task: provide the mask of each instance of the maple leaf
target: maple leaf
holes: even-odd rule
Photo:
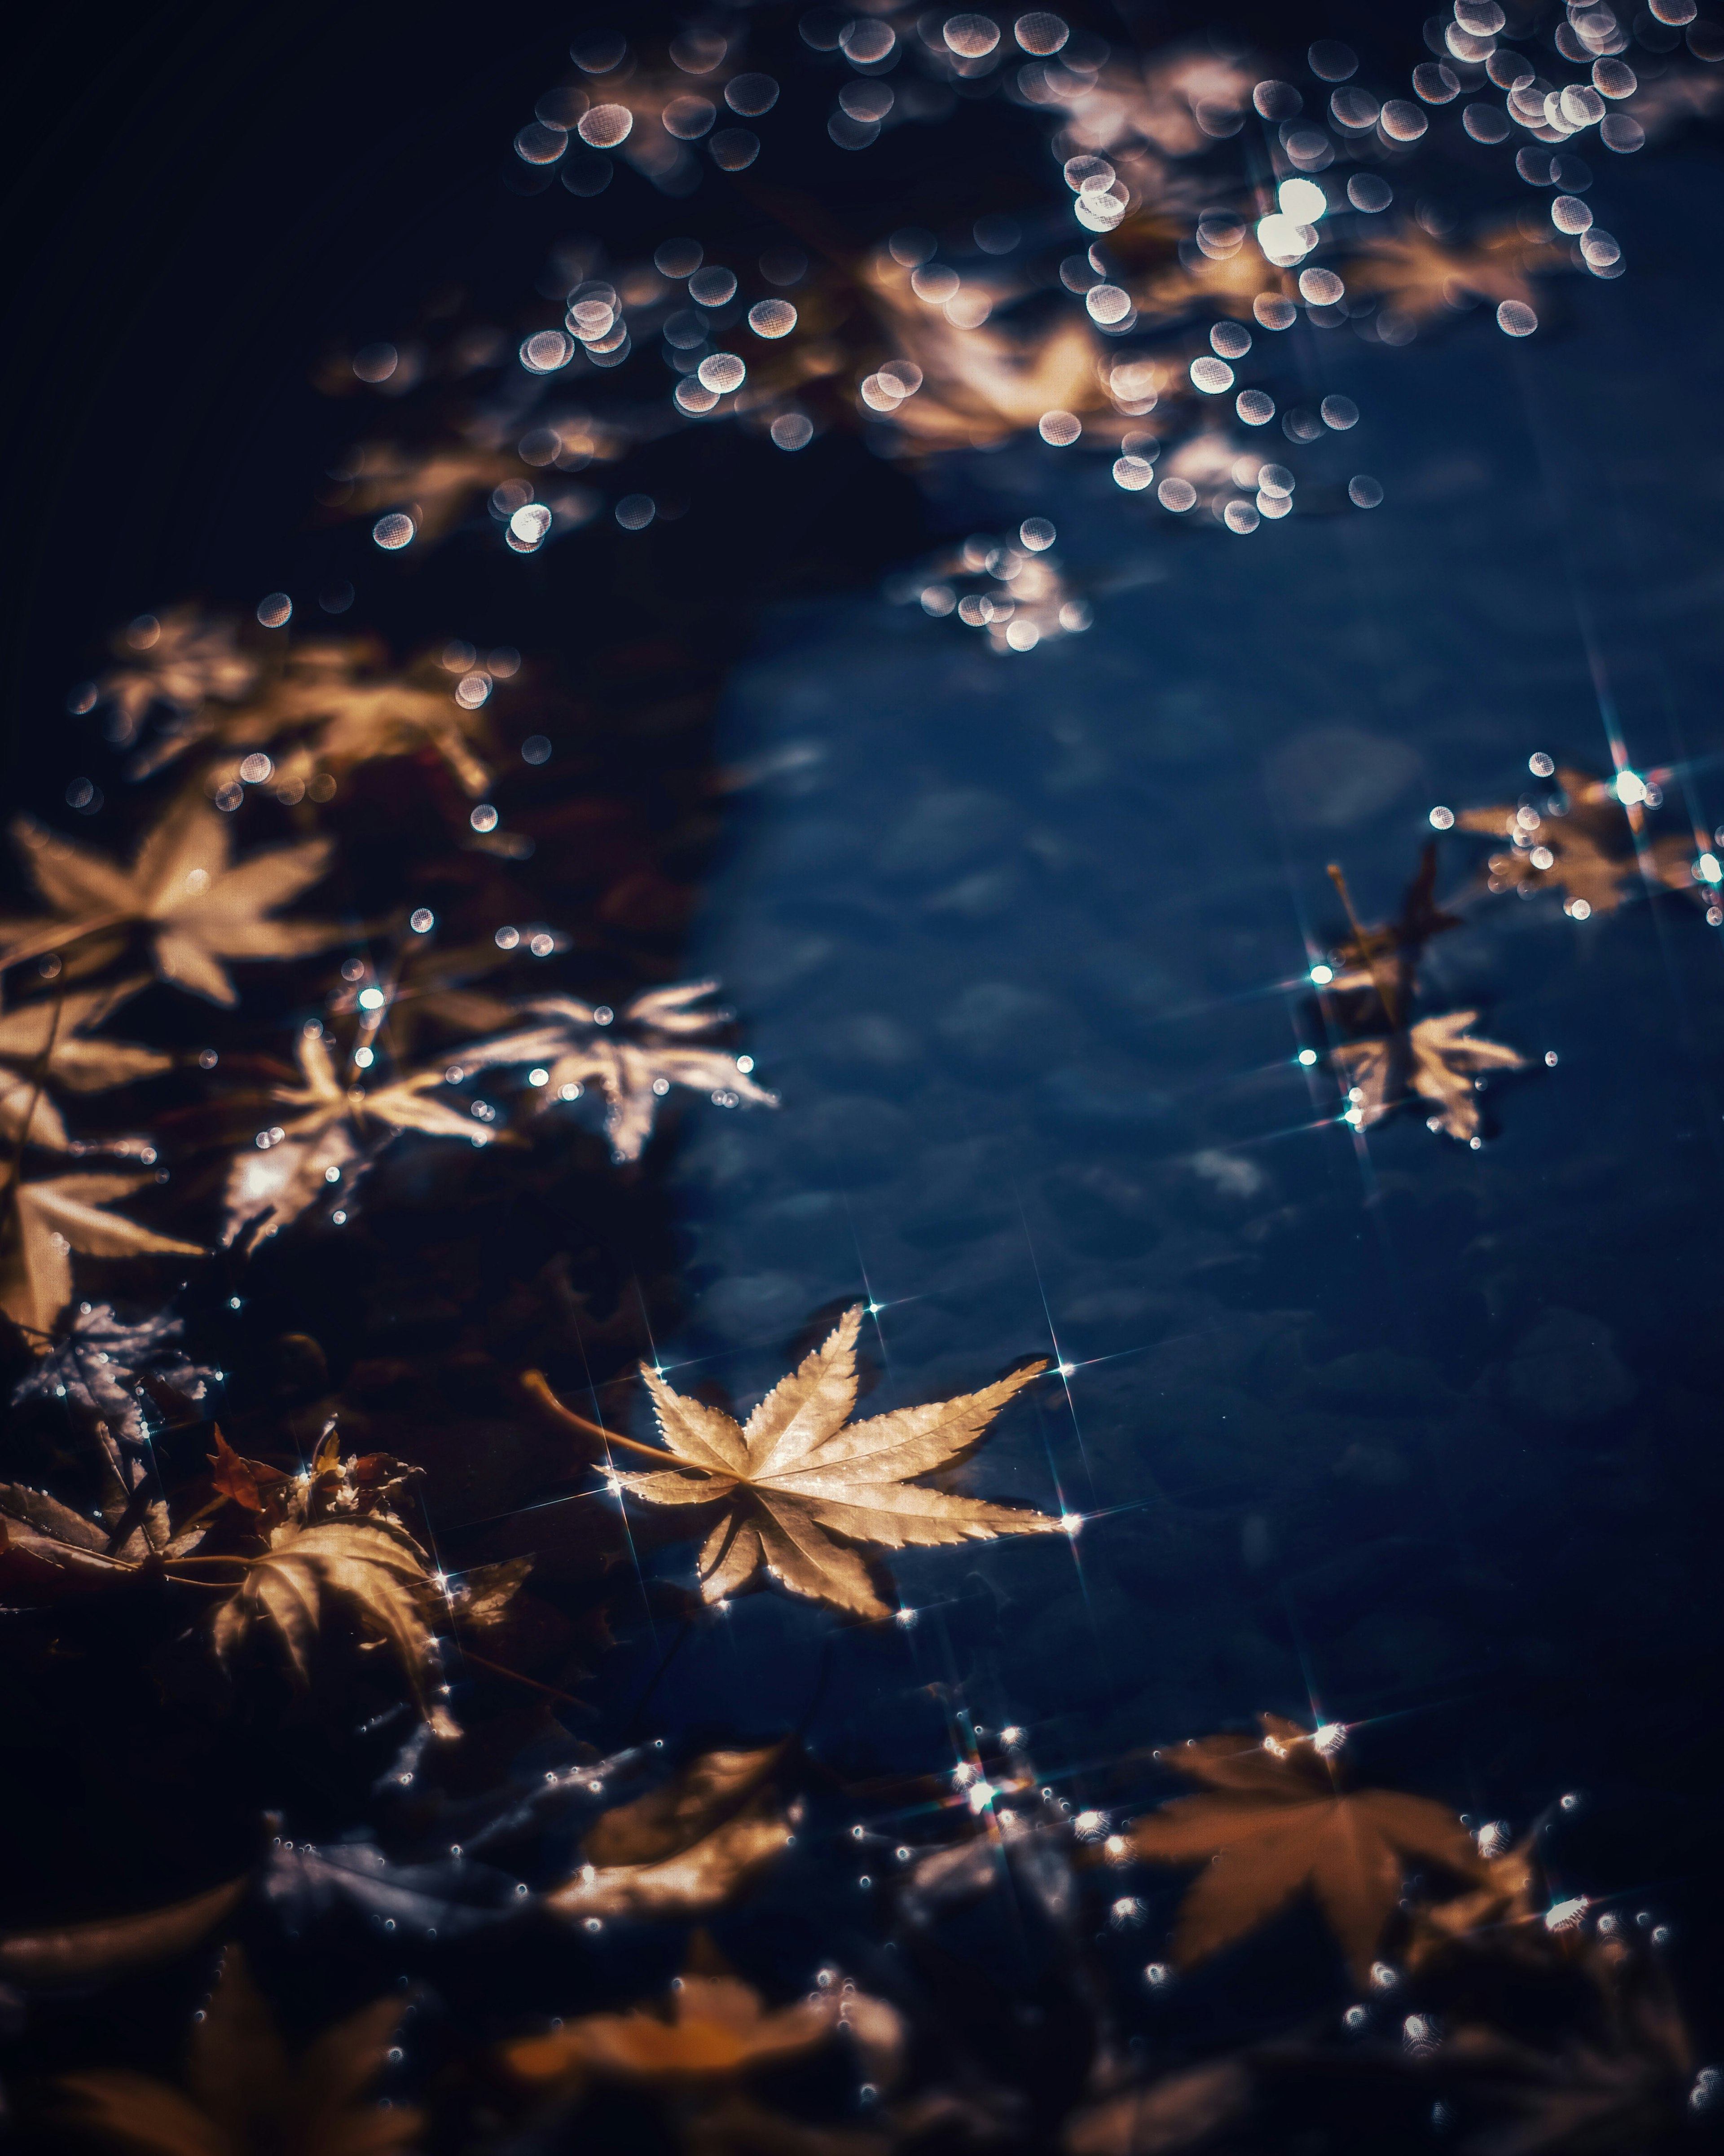
[[[420,1548],[400,1526],[384,1517],[347,1516],[312,1520],[308,1525],[290,1518],[270,1528],[264,1555],[223,1560],[244,1566],[244,1578],[213,1614],[213,1642],[218,1660],[226,1664],[259,1621],[266,1625],[281,1643],[295,1682],[303,1687],[310,1682],[310,1649],[321,1626],[323,1597],[333,1594],[393,1650],[427,1723],[441,1737],[458,1733],[446,1711],[431,1702],[431,1687],[440,1679],[437,1650],[426,1613],[442,1601]]]
[[[150,937],[156,969],[162,978],[218,1004],[232,1005],[237,999],[223,960],[290,957],[322,948],[346,932],[332,924],[280,921],[267,917],[324,874],[333,842],[316,839],[264,850],[236,867],[230,865],[231,826],[200,794],[187,793],[171,805],[143,839],[131,868],[54,833],[26,815],[14,820],[13,834],[33,882],[56,918],[0,925],[0,966],[7,966],[104,932],[141,926]]]
[[[1478,297],[1496,304],[1510,301],[1532,305],[1529,272],[1557,265],[1548,243],[1529,241],[1515,223],[1486,234],[1471,248],[1451,246],[1411,224],[1394,232],[1370,231],[1347,265],[1347,284],[1378,295],[1394,311],[1414,321],[1425,321]]]
[[[643,993],[625,1007],[618,1019],[607,1009],[557,996],[535,998],[518,1008],[552,1022],[454,1051],[454,1060],[468,1070],[537,1063],[546,1069],[546,1083],[536,1090],[541,1110],[593,1084],[606,1103],[605,1126],[616,1160],[638,1160],[649,1135],[659,1101],[676,1084],[718,1096],[775,1107],[777,1097],[755,1082],[726,1050],[675,1045],[724,1024],[729,1014],[690,1008],[718,987],[709,981]],[[633,1028],[639,1038],[629,1039],[619,1028]]]
[[[1629,1966],[1626,1950],[1619,1948],[1591,1972],[1603,1993],[1602,2026],[1591,2039],[1567,2038],[1558,2048],[1540,2049],[1483,2028],[1457,2030],[1445,2051],[1471,2099],[1493,2102],[1506,2116],[1467,2141],[1475,2156],[1608,2156],[1613,2152],[1671,2150],[1691,2146],[1696,2102],[1695,2062],[1690,2035],[1662,1974]]]
[[[408,2151],[423,2128],[423,2116],[409,2107],[367,2104],[362,2095],[385,2065],[404,2009],[400,1999],[382,1999],[322,2033],[293,2061],[237,1945],[224,1949],[220,1977],[208,2008],[194,2025],[188,2051],[185,2091],[131,2071],[97,2069],[61,2076],[57,2083],[81,2133],[110,2145],[152,2152],[152,2156],[390,2156]]]
[[[660,2011],[640,2007],[625,2014],[597,2014],[569,2021],[552,2034],[516,2041],[505,2046],[505,2061],[518,2079],[539,2084],[590,2074],[654,2082],[729,2078],[799,2056],[828,2041],[845,2019],[845,2000],[829,1993],[803,1999],[789,2006],[769,2010],[752,1987],[731,1975],[685,1974]]]
[[[1492,891],[1522,886],[1536,890],[1547,885],[1565,890],[1570,911],[1578,901],[1595,913],[1612,911],[1620,903],[1623,884],[1638,872],[1634,842],[1641,819],[1638,804],[1625,806],[1614,785],[1573,767],[1560,767],[1554,776],[1561,793],[1543,811],[1529,805],[1463,811],[1456,819],[1457,828],[1511,839],[1511,850],[1491,855],[1486,865]]]
[[[785,1748],[780,1744],[753,1751],[716,1752],[700,1757],[658,1789],[603,1815],[584,1839],[582,1869],[567,1885],[546,1896],[546,1906],[565,1916],[659,1919],[696,1914],[723,1904],[792,1841],[792,1826],[772,1799],[767,1781]]]
[[[162,1235],[105,1209],[110,1204],[154,1183],[153,1174],[129,1172],[82,1173],[27,1183],[13,1178],[4,1227],[0,1229],[0,1306],[40,1353],[49,1347],[52,1327],[72,1293],[72,1252],[107,1258],[162,1254],[203,1256],[202,1246]]]
[[[704,1599],[717,1603],[746,1584],[762,1565],[790,1590],[869,1618],[887,1615],[861,1558],[845,1542],[892,1548],[1057,1529],[1060,1522],[1044,1515],[924,1487],[910,1479],[948,1466],[977,1442],[999,1409],[1047,1366],[1039,1360],[977,1393],[849,1424],[857,1386],[854,1351],[863,1308],[853,1306],[825,1343],[767,1395],[742,1427],[724,1411],[677,1394],[652,1369],[642,1365],[664,1442],[681,1471],[613,1474],[617,1486],[653,1504],[689,1505],[726,1498],[729,1508],[705,1542],[697,1561]]]
[[[1487,1070],[1526,1068],[1526,1059],[1506,1045],[1468,1035],[1479,1014],[1468,1010],[1429,1018],[1392,1036],[1337,1045],[1332,1060],[1350,1081],[1351,1103],[1347,1119],[1357,1127],[1368,1127],[1407,1099],[1416,1096],[1433,1105],[1429,1125],[1458,1139],[1469,1140],[1477,1134],[1480,1120],[1473,1074]]]
[[[235,1157],[227,1182],[224,1240],[231,1243],[244,1231],[244,1247],[249,1250],[295,1219],[331,1185],[357,1168],[362,1172],[391,1137],[407,1129],[485,1146],[498,1137],[473,1118],[427,1096],[446,1082],[443,1068],[406,1073],[377,1087],[341,1085],[326,1037],[302,1030],[295,1046],[303,1085],[275,1088],[269,1098],[288,1114],[286,1121],[260,1135],[269,1142]]]
[[[95,685],[100,697],[112,706],[114,737],[122,744],[131,740],[152,704],[170,705],[183,716],[196,712],[209,696],[231,701],[244,696],[256,678],[257,661],[235,648],[231,623],[204,620],[192,608],[182,608],[134,624],[123,639],[129,662],[101,675]]]
[[[1136,1823],[1126,1836],[1137,1856],[1156,1863],[1205,1862],[1206,1868],[1181,1904],[1173,1945],[1174,1958],[1183,1966],[1199,1961],[1259,1928],[1300,1894],[1311,1894],[1357,1974],[1367,1977],[1385,1928],[1398,1905],[1406,1859],[1424,1860],[1468,1880],[1477,1875],[1479,1861],[1470,1839],[1453,1814],[1431,1800],[1378,1789],[1342,1794],[1311,1734],[1277,1716],[1264,1715],[1261,1742],[1228,1735],[1189,1741],[1163,1762],[1206,1788],[1203,1793],[1173,1801]]]
[[[66,1151],[71,1143],[56,1106],[45,1095],[44,1086],[54,1082],[79,1092],[91,1092],[141,1081],[172,1067],[172,1057],[144,1047],[87,1038],[87,1033],[144,985],[140,979],[103,988],[69,993],[24,1004],[0,1016],[0,1135],[14,1142],[27,1141],[52,1150]]]

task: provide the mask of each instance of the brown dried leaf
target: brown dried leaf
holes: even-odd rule
[[[403,2010],[399,2000],[381,1999],[324,2032],[293,2062],[237,1946],[228,1946],[210,2006],[194,2026],[187,2062],[189,2094],[141,2075],[124,2071],[97,2071],[63,2076],[55,2086],[70,2099],[80,2132],[115,2146],[154,2152],[154,2156],[248,2156],[267,2149],[275,2156],[404,2156],[423,2129],[423,2116],[408,2107],[367,2105],[360,2100],[384,2064]]]
[[[754,1989],[732,1976],[685,1975],[659,2011],[640,2007],[628,2013],[587,2015],[543,2036],[519,2040],[504,2047],[509,2069],[522,2081],[541,2084],[590,2074],[652,2082],[726,2079],[798,2056],[828,2041],[841,2020],[841,1998],[827,1994],[780,2009],[767,2009]]]
[[[1207,1786],[1204,1794],[1175,1800],[1137,1822],[1126,1835],[1137,1856],[1156,1863],[1207,1862],[1181,1906],[1172,1950],[1182,1966],[1195,1963],[1255,1930],[1302,1894],[1313,1897],[1357,1974],[1367,1975],[1383,1933],[1400,1899],[1405,1860],[1424,1859],[1465,1880],[1477,1876],[1480,1864],[1470,1837],[1452,1814],[1430,1800],[1377,1789],[1342,1794],[1309,1733],[1276,1717],[1264,1716],[1265,1739],[1221,1737],[1193,1742],[1166,1756],[1166,1763]]]
[[[1511,839],[1511,850],[1491,855],[1487,865],[1491,888],[1555,886],[1566,891],[1569,905],[1581,900],[1594,912],[1611,911],[1620,903],[1623,885],[1639,870],[1633,842],[1641,819],[1639,809],[1625,808],[1614,785],[1573,767],[1559,767],[1555,782],[1567,798],[1567,814],[1542,814],[1510,805],[1464,812],[1456,818],[1457,828]]]
[[[1224,2127],[1237,2123],[1251,2107],[1254,2092],[1250,2074],[1240,2061],[1223,2059],[1167,2076],[1147,2086],[1123,2090],[1075,2114],[1066,2124],[1062,2145],[1068,2156],[1165,2156],[1202,2142]]]
[[[791,1827],[764,1783],[785,1748],[778,1744],[755,1752],[714,1752],[698,1758],[659,1789],[603,1815],[585,1838],[582,1870],[567,1885],[547,1897],[547,1905],[563,1915],[664,1918],[700,1913],[724,1904],[790,1843]]]
[[[333,842],[318,839],[264,850],[236,867],[230,863],[232,824],[197,792],[189,792],[171,804],[142,840],[130,868],[53,832],[26,815],[14,819],[13,834],[32,881],[55,917],[0,926],[0,966],[8,966],[114,928],[139,927],[148,934],[159,976],[218,1004],[232,1005],[237,999],[223,961],[288,957],[321,949],[346,933],[336,924],[278,921],[269,916],[323,875]]]
[[[707,981],[642,993],[616,1018],[599,1016],[598,1008],[564,997],[538,998],[519,1007],[521,1013],[551,1021],[454,1051],[454,1060],[469,1070],[531,1063],[546,1065],[548,1082],[536,1092],[540,1111],[552,1106],[567,1087],[597,1086],[606,1104],[605,1127],[618,1162],[639,1158],[663,1095],[675,1085],[757,1105],[777,1106],[778,1099],[739,1069],[735,1055],[717,1048],[673,1045],[725,1024],[729,1014],[690,1008],[716,989],[717,983]]]
[[[654,1504],[692,1505],[727,1498],[730,1508],[709,1535],[698,1559],[704,1598],[717,1603],[747,1584],[762,1565],[790,1590],[870,1618],[889,1614],[851,1543],[869,1547],[929,1546],[1058,1528],[1049,1517],[926,1488],[911,1479],[951,1465],[978,1440],[998,1410],[1047,1366],[1040,1360],[974,1394],[849,1424],[857,1389],[854,1353],[863,1310],[850,1308],[827,1342],[761,1402],[743,1427],[722,1411],[675,1393],[653,1369],[642,1366],[664,1444],[680,1472],[614,1474],[618,1486]]]
[[[326,1037],[302,1032],[295,1045],[303,1084],[275,1088],[271,1103],[285,1112],[281,1137],[269,1146],[237,1153],[227,1178],[225,1235],[229,1241],[241,1235],[247,1251],[295,1219],[329,1188],[329,1170],[337,1170],[336,1181],[365,1164],[390,1137],[408,1129],[481,1145],[496,1142],[496,1136],[471,1117],[428,1096],[445,1085],[444,1067],[407,1072],[375,1087],[341,1084]]]
[[[398,1524],[374,1516],[326,1517],[305,1526],[289,1520],[272,1529],[268,1554],[248,1561],[244,1583],[214,1612],[212,1636],[218,1659],[226,1663],[260,1621],[279,1639],[296,1685],[310,1683],[311,1649],[321,1626],[323,1595],[334,1594],[393,1650],[425,1720],[439,1736],[458,1733],[446,1710],[432,1701],[441,1673],[427,1613],[441,1606],[441,1598],[418,1547]]]
[[[1477,1133],[1480,1120],[1473,1075],[1485,1070],[1526,1068],[1526,1059],[1504,1045],[1469,1036],[1466,1030],[1477,1019],[1476,1011],[1463,1011],[1423,1019],[1406,1032],[1380,1039],[1341,1044],[1333,1050],[1334,1060],[1357,1092],[1357,1127],[1369,1127],[1411,1096],[1431,1104],[1430,1123],[1456,1139],[1469,1140]]]
[[[242,1899],[249,1881],[244,1875],[177,1904],[126,1917],[70,1924],[49,1931],[0,1935],[0,1980],[28,1988],[80,1984],[174,1957],[190,1949],[221,1923]]]
[[[449,1609],[459,1630],[482,1638],[508,1628],[516,1599],[533,1568],[533,1557],[523,1557],[469,1568],[449,1594]]]
[[[19,1327],[37,1353],[46,1352],[54,1322],[72,1295],[72,1252],[109,1258],[163,1254],[203,1256],[202,1247],[158,1234],[104,1209],[111,1202],[153,1183],[153,1175],[142,1173],[108,1172],[71,1174],[52,1179],[11,1184],[8,1217],[0,1232],[0,1308]]]

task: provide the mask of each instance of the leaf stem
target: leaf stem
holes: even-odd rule
[[[1370,977],[1390,1028],[1399,1027],[1398,995],[1390,984],[1394,975],[1373,956],[1370,932],[1367,931],[1357,915],[1341,865],[1331,862],[1326,870],[1341,897],[1358,948],[1360,958]]]
[[[684,1464],[661,1448],[649,1445],[609,1430],[568,1409],[556,1396],[542,1373],[532,1368],[521,1373],[520,1383],[523,1390],[552,1418],[581,1437],[598,1440],[608,1447],[623,1449],[649,1460],[660,1468],[675,1468]]]

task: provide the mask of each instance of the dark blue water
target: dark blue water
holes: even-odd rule
[[[1311,395],[1343,391],[1365,416],[1325,449],[1336,477],[1375,473],[1385,506],[1234,535],[1118,492],[1105,465],[1039,449],[979,459],[942,482],[953,531],[999,530],[1024,502],[1054,520],[1067,568],[1101,590],[1089,634],[1001,658],[969,632],[881,598],[781,613],[730,687],[720,732],[734,833],[695,949],[743,1014],[747,1045],[783,1108],[685,1124],[678,1178],[691,1315],[658,1353],[680,1383],[716,1378],[751,1404],[813,1313],[868,1299],[877,1407],[969,1389],[1029,1352],[1075,1366],[1003,1419],[965,1486],[1085,1519],[1080,1536],[899,1556],[894,1573],[919,1623],[841,1635],[776,1594],[746,1599],[680,1653],[654,1711],[765,1724],[818,1700],[813,1738],[859,1763],[939,1759],[954,1698],[984,1724],[1026,1723],[1044,1768],[1101,1761],[1271,1707],[1366,1725],[1378,1761],[1468,1807],[1524,1818],[1572,1783],[1646,1849],[1645,1876],[1691,1864],[1710,1768],[1701,1671],[1715,1644],[1716,1282],[1707,1250],[1720,1181],[1720,945],[1693,901],[1630,889],[1619,912],[1578,923],[1551,897],[1474,895],[1426,957],[1421,1010],[1470,1009],[1529,1067],[1491,1081],[1479,1150],[1433,1134],[1408,1111],[1358,1138],[1340,1124],[1334,1072],[1295,1059],[1324,1033],[1306,973],[1347,928],[1326,865],[1341,862],[1367,919],[1392,915],[1441,803],[1462,809],[1527,793],[1532,752],[1608,772],[1614,732],[1637,770],[1676,764],[1659,829],[1721,815],[1715,601],[1724,572],[1708,347],[1718,323],[1683,254],[1717,175],[1679,164],[1607,176],[1633,281],[1551,294],[1542,336],[1512,346],[1484,310],[1395,354],[1306,327]],[[1489,846],[1456,832],[1440,841],[1439,894],[1474,886]]]

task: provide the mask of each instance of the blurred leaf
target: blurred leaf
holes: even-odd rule
[[[728,2079],[800,2056],[828,2041],[845,2020],[845,1999],[836,1989],[778,2009],[766,2008],[757,1991],[734,1976],[687,1975],[679,1979],[660,2008],[585,2016],[545,2035],[515,2041],[505,2047],[505,2061],[517,2078],[538,2084],[593,2075],[652,2082]]]
[[[423,2115],[408,2107],[370,2105],[360,2100],[385,2063],[403,2010],[401,2000],[381,1999],[324,2032],[293,2062],[237,1946],[228,1946],[210,2006],[193,2026],[186,2075],[189,2094],[135,2072],[100,2070],[63,2076],[55,2087],[71,2100],[70,2114],[80,2133],[104,2143],[154,2152],[154,2156],[403,2156],[423,2130]]]
[[[1506,1045],[1467,1034],[1479,1014],[1469,1009],[1421,1020],[1405,1032],[1380,1039],[1339,1044],[1331,1050],[1335,1064],[1360,1097],[1355,1101],[1360,1128],[1376,1123],[1397,1106],[1415,1096],[1432,1106],[1431,1123],[1457,1139],[1469,1140],[1477,1133],[1480,1121],[1474,1077],[1480,1070],[1526,1068],[1526,1059]]]
[[[1478,1876],[1480,1863],[1469,1835],[1450,1812],[1429,1799],[1373,1789],[1343,1795],[1310,1734],[1277,1717],[1265,1715],[1260,1743],[1227,1735],[1193,1741],[1162,1756],[1166,1765],[1207,1786],[1203,1794],[1175,1800],[1137,1822],[1126,1835],[1137,1856],[1152,1862],[1207,1866],[1181,1906],[1173,1944],[1174,1958],[1183,1966],[1199,1961],[1266,1922],[1298,1896],[1312,1895],[1357,1976],[1367,1977],[1384,1931],[1400,1900],[1406,1860],[1421,1858],[1467,1880]]]
[[[105,1209],[108,1204],[154,1183],[153,1174],[132,1172],[74,1173],[54,1179],[11,1183],[9,1214],[0,1239],[0,1308],[18,1326],[38,1354],[49,1348],[54,1324],[72,1295],[71,1255],[74,1251],[105,1258],[164,1254],[203,1256],[201,1246],[161,1235]]]
[[[428,1096],[445,1085],[444,1066],[408,1073],[372,1087],[341,1083],[326,1036],[301,1031],[295,1047],[304,1084],[274,1089],[271,1104],[288,1112],[280,1137],[267,1147],[243,1150],[234,1157],[227,1181],[225,1236],[230,1241],[242,1235],[247,1250],[291,1222],[346,1175],[349,1189],[373,1152],[397,1133],[408,1129],[482,1145],[496,1142],[496,1136],[469,1116]]]
[[[179,1955],[202,1941],[240,1902],[250,1881],[243,1876],[178,1903],[126,1917],[76,1923],[40,1933],[0,1934],[0,1980],[28,1988],[82,1983]]]
[[[777,1097],[739,1069],[736,1056],[726,1050],[674,1045],[726,1023],[728,1013],[691,1010],[688,1006],[713,992],[717,983],[708,981],[639,995],[618,1017],[599,1015],[599,1009],[566,997],[541,997],[521,1006],[521,1010],[551,1022],[454,1050],[454,1060],[470,1070],[531,1063],[546,1066],[546,1083],[535,1091],[541,1111],[556,1103],[565,1087],[597,1086],[606,1104],[605,1128],[618,1161],[638,1160],[650,1134],[659,1101],[674,1085],[767,1106],[777,1106]],[[639,1037],[632,1040],[621,1029],[632,1026]]]
[[[785,1750],[782,1744],[752,1752],[716,1752],[699,1758],[655,1791],[604,1814],[585,1836],[581,1872],[547,1898],[547,1906],[565,1916],[663,1918],[700,1913],[722,1905],[790,1843],[793,1830],[764,1784]]]
[[[1123,2090],[1074,2115],[1067,2123],[1061,2146],[1069,2156],[1158,2156],[1197,2145],[1223,2128],[1237,2123],[1251,2106],[1254,2091],[1250,2075],[1239,2061],[1224,2060],[1202,2065],[1142,2086]]]
[[[15,819],[13,831],[30,879],[56,917],[0,925],[0,966],[9,966],[114,927],[137,926],[146,931],[160,977],[218,1004],[232,1006],[238,999],[223,961],[295,956],[321,949],[346,932],[334,924],[279,921],[269,917],[325,873],[333,843],[320,838],[264,850],[235,868],[231,865],[232,823],[196,791],[173,801],[142,839],[131,867],[58,834],[26,815]]]

